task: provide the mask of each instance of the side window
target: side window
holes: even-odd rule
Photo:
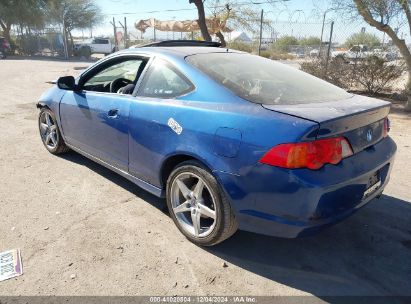
[[[139,88],[138,95],[146,97],[169,98],[177,97],[192,91],[194,88],[193,84],[180,72],[170,64],[161,59],[157,59],[147,72]]]
[[[119,62],[117,61],[110,65],[106,67],[89,78],[83,85],[83,89],[87,91],[109,92],[114,93],[118,93],[120,89],[128,85],[135,85],[141,72],[145,65],[146,60],[141,58],[136,58]],[[128,86],[128,91],[132,89]]]
[[[95,39],[95,42],[93,43],[98,44],[108,44],[108,40],[106,39]]]

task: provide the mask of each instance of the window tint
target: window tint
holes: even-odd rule
[[[353,96],[340,88],[297,69],[278,62],[254,55],[237,53],[207,53],[188,56],[186,60],[191,64],[219,83],[232,91],[237,95],[252,102],[266,104],[299,104],[330,101],[344,99]]]
[[[114,80],[119,78],[123,78],[133,83],[137,82],[136,81],[137,73],[139,71],[141,64],[145,61],[142,59],[128,59],[130,60],[123,61],[119,63],[114,64],[104,69],[93,76],[89,79],[87,81],[84,85],[84,90],[101,91],[105,90],[102,87],[103,85],[108,84]]]
[[[171,98],[183,95],[193,90],[193,86],[186,77],[164,60],[157,59],[149,69],[142,82],[139,89],[138,95],[148,97]]]

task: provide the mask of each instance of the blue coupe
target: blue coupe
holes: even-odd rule
[[[292,238],[310,234],[345,218],[381,194],[388,182],[396,150],[395,142],[388,136],[390,102],[351,94],[333,85],[296,69],[268,59],[242,52],[210,46],[180,46],[164,43],[157,45],[120,51],[97,62],[76,78],[69,76],[59,78],[56,85],[42,95],[37,105],[40,110],[38,122],[41,138],[47,150],[54,155],[71,149],[113,170],[147,191],[159,197],[165,197],[170,214],[178,229],[192,242],[205,246],[214,245],[228,238],[238,229],[276,236]]]

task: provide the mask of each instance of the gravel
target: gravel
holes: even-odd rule
[[[381,199],[374,201],[347,220],[315,236],[301,239],[283,239],[239,232],[222,244],[211,248],[201,248],[190,243],[180,233],[164,210],[164,201],[153,196],[112,172],[75,153],[59,157],[49,154],[42,145],[38,134],[36,100],[49,85],[44,82],[58,77],[77,73],[88,63],[39,60],[9,60],[0,61],[0,127],[2,131],[0,138],[0,201],[1,213],[0,236],[0,251],[15,248],[21,248],[24,270],[24,274],[16,279],[0,282],[0,295],[257,295],[301,295],[312,294],[319,297],[329,295],[411,295],[411,169],[411,116],[391,114],[392,128],[391,135],[398,143],[398,152],[390,183]]]

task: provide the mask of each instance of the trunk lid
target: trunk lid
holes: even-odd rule
[[[354,95],[349,99],[317,103],[290,105],[261,105],[266,109],[278,112],[309,120],[319,124],[319,128],[316,135],[317,139],[338,136],[343,136],[348,139],[355,153],[375,144],[383,138],[384,134],[384,119],[389,113],[391,104],[389,102],[359,95]]]

